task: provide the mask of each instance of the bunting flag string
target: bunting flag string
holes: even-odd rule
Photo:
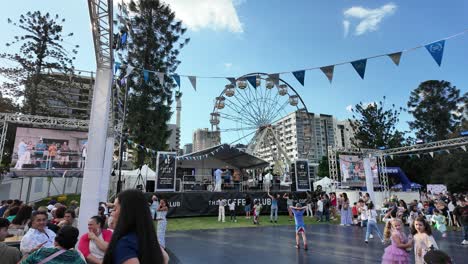
[[[402,156],[407,156],[411,157],[415,156],[419,158],[420,158],[424,155],[425,155],[429,154],[433,159],[435,154],[444,154],[444,153],[448,154],[452,154],[454,149],[458,149],[459,148],[463,150],[463,151],[467,151],[467,146],[463,145],[464,146],[453,147],[450,149],[446,149],[434,151],[426,152],[421,152],[412,154],[392,154],[386,155],[384,156],[389,157],[393,160],[395,156],[404,157]]]
[[[389,57],[396,66],[399,66],[402,54],[422,48],[426,49],[438,65],[441,66],[445,45],[445,41],[454,38],[464,35],[468,33],[468,29],[440,40],[434,41],[424,45],[420,45],[412,48],[400,50],[396,52],[381,54],[355,60],[336,63],[326,66],[313,67],[286,72],[279,72],[269,75],[270,77],[277,76],[277,80],[279,81],[279,74],[285,74],[292,73],[295,78],[300,82],[302,86],[305,86],[305,75],[306,71],[317,70],[321,70],[326,76],[331,84],[334,76],[334,70],[336,66],[344,65],[350,63],[362,79],[364,79],[367,61],[367,60],[382,57]],[[233,84],[235,84],[236,79],[232,77],[220,76],[205,76],[185,75],[176,73],[170,74],[172,75],[167,74],[174,79],[179,87],[180,89],[180,77],[187,77],[196,92],[197,79],[201,78],[212,79],[227,79]],[[164,78],[166,74],[167,73],[155,71],[148,69],[137,69],[143,72],[144,81],[149,82],[149,73],[154,73],[158,78],[160,83],[164,85]],[[256,88],[256,76],[249,76],[245,78],[252,86]],[[117,72],[122,64],[121,62],[114,62],[114,72]],[[135,68],[127,64],[126,78]],[[123,37],[121,41],[126,41]]]

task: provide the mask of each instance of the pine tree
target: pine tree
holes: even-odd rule
[[[73,70],[73,61],[76,57],[71,57],[69,52],[62,46],[64,39],[63,28],[61,24],[65,22],[65,19],[61,19],[58,15],[52,16],[48,13],[43,15],[40,11],[34,11],[20,16],[18,22],[14,22],[8,18],[8,22],[25,31],[25,35],[15,36],[15,40],[6,44],[9,47],[17,44],[21,44],[19,52],[14,54],[4,53],[0,54],[0,58],[4,58],[16,63],[17,67],[0,67],[0,73],[8,80],[0,85],[1,89],[9,96],[18,97],[24,96],[22,112],[29,114],[43,113],[47,114],[49,110],[48,104],[49,100],[66,103],[67,97],[62,93],[63,82],[68,80],[68,78],[57,78],[57,73],[68,74],[72,74]],[[78,46],[74,46],[71,53],[76,54]],[[73,36],[72,32],[66,36]]]
[[[385,95],[382,100],[377,103],[365,104],[361,102],[353,107],[353,119],[349,119],[352,128],[355,134],[351,141],[355,147],[376,149],[380,147],[390,148],[403,146],[402,145],[405,140],[404,136],[405,133],[397,130],[396,127],[399,121],[399,116],[403,108],[396,109],[395,105],[393,103],[391,109],[384,109]]]
[[[172,91],[176,86],[170,75],[175,72],[180,62],[177,58],[180,49],[189,42],[189,39],[183,39],[182,43],[178,43],[186,29],[182,27],[182,22],[175,20],[175,15],[167,5],[155,0],[141,0],[136,2],[132,1],[127,4],[119,5],[120,12],[117,24],[120,24],[120,39],[126,38],[125,49],[119,53],[120,60],[125,64],[135,68],[126,80],[129,90],[127,120],[125,124],[129,132],[131,140],[150,149],[159,150],[167,150],[166,140],[171,135],[167,128],[167,123],[171,118]],[[147,156],[145,149],[139,148],[135,165],[143,165]],[[148,80],[145,80],[144,69],[152,71],[165,73],[164,85],[160,84],[157,76],[152,72],[148,72]],[[121,46],[124,41],[118,41],[116,46]],[[126,73],[123,69],[120,78]]]
[[[421,139],[427,142],[442,140],[447,139],[450,134],[454,132],[457,127],[468,117],[468,92],[460,98],[460,90],[446,81],[429,80],[422,83],[414,90],[412,91],[407,105],[410,113],[414,116],[414,121],[409,122],[410,128],[416,130],[416,136]]]

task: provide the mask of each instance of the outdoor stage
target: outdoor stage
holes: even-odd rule
[[[294,249],[295,242],[294,225],[284,226],[218,229],[220,230],[200,230],[167,232],[166,243],[172,255],[171,263],[262,263],[342,263],[351,264],[380,263],[385,246],[381,244],[378,238],[370,239],[369,244],[364,243],[365,230],[358,227],[346,227],[330,224],[317,224],[306,226],[309,247],[308,251]],[[440,248],[451,256],[455,263],[464,263],[463,259],[466,255],[468,247],[460,245],[462,238],[462,232],[449,232],[447,238],[442,239],[437,231],[434,236]],[[414,260],[414,252],[409,254]],[[380,225],[381,231],[383,231],[383,225]]]

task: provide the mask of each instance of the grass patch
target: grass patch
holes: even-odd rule
[[[246,219],[244,214],[244,216],[237,216],[237,222],[231,222],[229,216],[226,216],[226,222],[218,222],[217,216],[199,217],[175,218],[168,218],[167,231],[198,230],[213,229],[236,228],[243,227],[255,227],[252,219]],[[269,215],[264,215],[260,217],[260,226],[288,225],[294,226],[294,220],[289,222],[289,217],[286,215],[282,215],[278,216],[278,223],[270,223],[269,219]],[[323,222],[317,222],[314,218],[304,217],[304,224],[319,224]],[[339,222],[335,220],[330,222],[335,224]]]

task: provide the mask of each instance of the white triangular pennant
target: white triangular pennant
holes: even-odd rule
[[[465,151],[466,153],[467,149],[466,146],[461,146],[461,149]]]
[[[450,154],[450,150],[447,149],[446,151],[449,155]]]
[[[136,67],[130,66],[132,65],[127,65],[126,72],[126,73],[125,77],[128,77],[134,69]]]
[[[195,91],[196,91],[196,76],[188,76],[189,79]]]
[[[434,155],[434,152],[429,152],[430,155],[433,159]]]
[[[390,157],[393,161],[393,157],[395,156],[391,155],[390,156]]]
[[[159,80],[159,82],[163,87],[165,82],[164,79],[164,75],[166,74],[159,72],[157,73],[156,73]]]
[[[420,158],[420,154],[416,154],[418,158]]]

